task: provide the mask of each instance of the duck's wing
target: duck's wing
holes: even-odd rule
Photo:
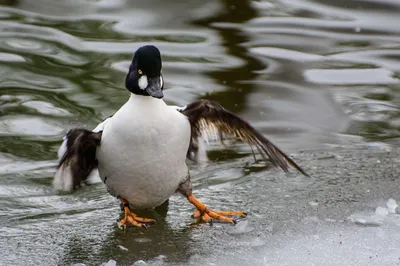
[[[97,166],[96,151],[97,146],[100,145],[102,132],[109,119],[108,117],[92,131],[78,128],[70,130],[64,138],[64,140],[58,151],[59,162],[56,173],[54,177],[53,184],[56,189],[70,191],[80,186]]]
[[[61,161],[61,160],[66,152],[67,152],[68,134],[65,137],[64,135],[63,141],[58,150],[58,160]],[[98,125],[97,125],[95,129],[93,129],[93,132],[98,133],[98,132],[102,132],[105,126],[108,123],[109,119],[113,116],[111,116],[107,118],[102,122]]]
[[[53,181],[54,187],[59,190],[72,190],[80,186],[83,181],[85,181],[93,169],[97,167],[96,152],[96,148],[100,144],[102,132],[93,132],[85,129],[75,128],[68,132],[65,141],[66,151],[61,158]]]
[[[192,139],[190,149],[194,149],[196,153],[196,144],[201,136],[207,140],[217,138],[221,139],[226,135],[230,135],[235,137],[242,142],[246,143],[253,147],[254,145],[264,158],[268,157],[271,162],[276,166],[281,168],[288,173],[290,165],[306,176],[309,175],[302,169],[281,150],[245,121],[223,108],[222,106],[215,102],[206,100],[199,100],[190,104],[185,107],[181,108],[180,112],[187,116],[191,125]]]

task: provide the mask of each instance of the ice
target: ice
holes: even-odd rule
[[[134,262],[132,266],[144,266],[148,265],[145,261],[141,260],[136,261],[135,264]]]
[[[320,204],[316,201],[310,201],[308,204],[313,207],[316,207]]]
[[[383,216],[382,217],[389,215],[387,214],[389,213],[387,208],[382,207],[378,206],[376,209],[375,214],[379,216]]]
[[[387,203],[386,206],[387,204],[387,208],[389,213],[394,213],[392,214],[396,213],[396,210],[398,206],[396,201],[394,199],[390,198]]]
[[[251,248],[252,247],[256,247],[263,246],[266,244],[266,240],[265,242],[262,238],[259,237],[254,238],[250,243]]]
[[[124,251],[128,251],[128,248],[125,247],[121,245],[118,245],[119,248]]]
[[[334,215],[325,217],[310,215],[289,226],[271,225],[273,229],[269,230],[265,225],[261,228],[256,226],[252,221],[247,220],[239,222],[236,226],[226,229],[226,235],[221,233],[217,238],[226,238],[221,241],[229,244],[223,247],[218,245],[208,250],[205,246],[199,248],[205,252],[192,255],[185,264],[177,264],[173,262],[166,262],[164,254],[147,261],[139,260],[130,265],[136,266],[183,265],[251,265],[255,266],[262,265],[325,265],[329,266],[344,265],[356,266],[361,265],[377,265],[381,266],[400,265],[400,214],[395,213],[397,206],[396,200],[389,199],[385,207],[377,205],[375,209],[354,209],[352,214],[345,219],[338,218]]]
[[[357,224],[360,224],[368,226],[379,226],[383,224],[385,220],[389,213],[393,213],[395,212],[391,212],[393,208],[393,206],[391,206],[392,208],[389,212],[389,209],[384,207],[378,206],[376,209],[374,214],[362,214],[356,213],[348,217],[348,220]]]
[[[102,264],[100,265],[103,266],[116,266],[117,265],[116,261],[111,259],[110,261],[109,259],[109,261]]]
[[[262,229],[263,234],[256,236],[261,233],[260,228],[253,227],[252,231],[245,234],[248,224],[244,223],[237,230],[237,234],[228,234],[234,238],[231,248],[214,250],[206,256],[195,255],[190,258],[188,265],[292,265],[296,266],[305,265],[325,265],[329,266],[344,265],[356,266],[361,265],[377,265],[382,266],[399,265],[400,259],[400,215],[390,211],[394,205],[391,199],[388,208],[377,205],[375,210],[353,210],[353,214],[344,220],[325,217],[309,216],[289,228],[280,229],[278,225],[274,226],[279,229],[270,233]],[[242,245],[243,237],[252,235],[254,241],[249,241],[249,245]]]
[[[249,225],[248,221],[240,221],[234,226],[230,232],[230,234],[234,235],[243,234],[247,233],[252,231],[254,229]]]

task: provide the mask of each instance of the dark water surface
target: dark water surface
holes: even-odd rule
[[[76,263],[99,265],[112,259],[120,265],[315,265],[400,265],[400,214],[392,213],[394,202],[400,200],[399,162],[400,112],[400,2],[396,0],[291,0],[251,1],[245,0],[139,1],[117,0],[3,0],[0,11],[0,265],[70,265]],[[296,173],[287,174],[254,161],[248,148],[240,146],[225,150],[219,145],[209,148],[210,161],[206,165],[192,167],[196,195],[211,207],[221,210],[243,210],[249,212],[248,218],[234,227],[224,224],[191,226],[193,207],[184,199],[174,195],[167,209],[143,214],[157,219],[157,224],[146,231],[131,229],[123,231],[116,226],[122,216],[117,201],[109,195],[101,182],[95,178],[92,185],[72,194],[55,192],[51,185],[56,163],[56,152],[65,133],[74,126],[93,128],[106,117],[112,114],[127,100],[128,94],[124,87],[124,79],[133,51],[147,43],[157,45],[162,52],[167,103],[181,105],[200,98],[216,100],[228,109],[246,119],[294,158],[312,177],[306,178]]]

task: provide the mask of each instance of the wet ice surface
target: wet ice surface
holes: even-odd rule
[[[400,261],[400,216],[397,209],[397,201],[391,198],[387,200],[381,196],[398,195],[399,170],[392,171],[398,161],[397,155],[364,151],[356,154],[364,159],[354,159],[349,168],[350,154],[335,154],[330,158],[325,154],[314,154],[314,160],[328,160],[326,167],[334,169],[326,171],[324,175],[315,178],[320,179],[311,181],[298,176],[285,180],[264,180],[268,185],[262,185],[259,180],[254,179],[246,187],[250,193],[232,188],[235,195],[242,193],[251,194],[241,205],[252,209],[248,218],[240,222],[235,227],[219,224],[192,229],[193,253],[184,265],[251,265],[398,265]],[[361,178],[355,177],[354,172],[366,163],[375,164],[375,170]],[[176,262],[168,262],[168,257],[160,259],[154,259],[146,261],[137,261],[138,265],[176,265]],[[291,189],[298,189],[304,197],[298,195],[294,199],[287,194]],[[354,183],[365,183],[358,189],[346,187]],[[281,183],[296,182],[299,186],[289,188]],[[335,184],[331,181],[336,179],[329,175],[338,175]],[[262,191],[267,191],[273,195],[262,195]],[[376,175],[383,169],[381,177]],[[391,166],[391,170],[383,170]],[[314,171],[321,172],[322,168]],[[374,184],[379,180],[380,185]],[[392,189],[385,188],[392,185]]]
[[[257,202],[258,211],[253,210],[252,215],[245,221],[232,228],[213,228],[209,231],[203,230],[198,234],[205,234],[213,240],[212,248],[207,248],[208,242],[200,246],[206,250],[212,250],[209,256],[206,251],[192,256],[189,261],[191,265],[205,264],[210,265],[247,265],[250,261],[252,265],[398,265],[400,261],[400,229],[400,216],[397,212],[397,204],[395,199],[383,199],[384,195],[397,195],[399,170],[393,171],[398,161],[397,155],[391,156],[385,153],[364,154],[365,151],[357,154],[361,159],[353,159],[352,164],[348,160],[353,155],[347,154],[336,154],[333,159],[322,159],[326,156],[317,155],[313,158],[330,161],[325,165],[329,170],[312,181],[312,185],[301,177],[295,177],[299,185],[295,189],[302,191],[304,198],[299,195],[294,199],[286,194],[285,185],[276,187],[281,195],[273,195],[275,199],[264,200],[260,195],[264,189],[270,193],[274,186],[256,187],[259,181],[254,181],[249,202]],[[375,170],[360,179],[354,173],[367,163],[374,164]],[[353,183],[364,184],[357,189],[346,187]],[[320,173],[323,169],[314,169]],[[269,206],[261,207],[263,203]]]
[[[203,169],[193,168],[196,195],[215,210],[246,210],[250,215],[235,226],[217,223],[211,226],[205,224],[191,225],[193,221],[190,217],[194,209],[181,197],[176,196],[171,199],[168,214],[162,209],[155,212],[143,212],[146,216],[157,219],[157,223],[144,231],[133,228],[123,231],[117,227],[117,222],[121,217],[118,202],[106,193],[102,184],[96,182],[82,191],[71,195],[58,195],[48,196],[47,187],[43,188],[45,197],[21,196],[6,204],[12,218],[20,213],[19,219],[11,218],[12,224],[1,224],[1,237],[2,254],[8,254],[2,261],[5,265],[21,260],[28,266],[42,263],[44,255],[48,264],[99,265],[103,263],[122,265],[246,265],[250,262],[254,265],[395,265],[399,262],[400,220],[396,203],[400,200],[398,191],[400,170],[396,167],[400,153],[397,148],[388,153],[381,146],[355,145],[351,151],[346,145],[338,145],[328,151],[304,152],[295,156],[300,163],[314,166],[308,170],[312,177],[308,178],[295,174],[286,175],[277,170],[254,172],[228,183],[222,181],[227,177],[218,173],[226,171],[246,173],[242,165],[253,158],[249,156],[226,162],[210,163]],[[14,209],[15,203],[21,200],[32,207],[22,210]],[[207,184],[208,177],[214,181]]]

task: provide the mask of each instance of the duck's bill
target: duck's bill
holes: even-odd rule
[[[146,92],[151,96],[159,99],[163,98],[162,83],[161,85],[160,79],[161,81],[160,77],[156,77],[152,78],[149,78],[148,81],[148,85],[146,89]]]

